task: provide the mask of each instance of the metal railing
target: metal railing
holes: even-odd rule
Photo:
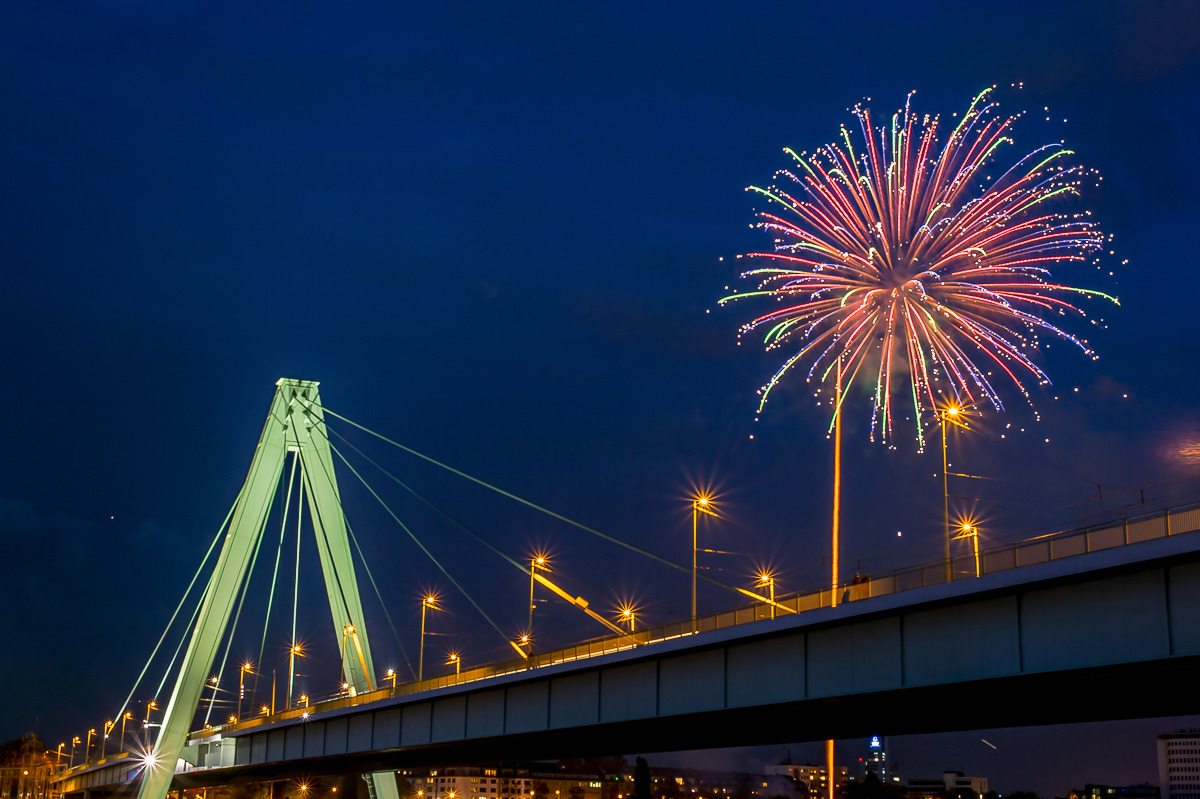
[[[832,595],[828,588],[777,597],[775,607],[759,602],[714,614],[670,622],[619,636],[609,636],[542,653],[532,654],[525,660],[512,660],[466,669],[453,674],[320,702],[310,706],[190,733],[192,739],[201,739],[214,733],[244,730],[286,719],[301,718],[323,712],[365,704],[395,696],[404,696],[567,662],[571,662],[718,629],[722,629],[830,606]],[[983,575],[1200,530],[1200,502],[1092,526],[1054,533],[1032,539],[988,548],[979,552],[979,572]],[[952,557],[949,570],[945,560],[894,570],[853,585],[842,586],[840,604],[946,583],[949,576],[954,581],[975,577],[974,553]]]

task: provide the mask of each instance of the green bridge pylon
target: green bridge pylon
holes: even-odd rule
[[[161,725],[161,730],[139,788],[138,799],[164,799],[229,620],[270,512],[287,454],[292,452],[298,458],[303,488],[306,494],[337,641],[343,642],[345,679],[355,693],[374,690],[374,668],[338,490],[317,382],[280,379],[264,428],[230,522],[214,572],[211,577]],[[393,771],[365,775],[373,799],[400,799]],[[355,636],[346,635],[351,624]]]

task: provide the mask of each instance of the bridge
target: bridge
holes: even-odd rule
[[[326,702],[181,734],[176,757],[162,760],[162,737],[152,753],[125,753],[69,770],[58,781],[67,794],[124,793],[156,774],[160,785],[186,788],[323,773],[355,772],[375,775],[375,789],[395,769],[455,761],[556,758],[978,728],[1200,713],[1200,696],[1192,689],[1200,660],[1200,509],[1198,505],[986,550],[975,556],[900,570],[842,590],[781,597],[719,613],[611,636],[415,683],[375,687]],[[196,705],[180,717],[192,722]],[[969,579],[946,580],[967,570]]]

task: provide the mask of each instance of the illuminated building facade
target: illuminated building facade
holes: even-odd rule
[[[923,779],[909,779],[906,795],[913,798],[926,797],[939,797],[945,794],[952,794],[956,791],[965,789],[973,792],[976,796],[981,797],[988,792],[988,777],[970,777],[959,771],[945,771],[941,778]]]
[[[1182,730],[1158,736],[1157,744],[1159,771],[1159,782],[1162,799],[1200,799],[1200,730]]]
[[[796,788],[806,785],[807,795],[815,797],[828,797],[827,773],[825,767],[811,764],[798,764],[790,762],[778,764],[765,766],[764,773],[767,778],[780,777],[788,778]],[[779,786],[770,779],[764,779],[751,784],[752,792],[755,796],[775,796],[783,793]],[[838,765],[835,769],[836,786],[844,786],[849,782],[848,767]],[[796,790],[797,795],[803,795],[804,791]]]
[[[543,769],[515,767],[502,768],[481,766],[450,766],[426,771],[405,771],[401,773],[411,784],[417,797],[424,799],[602,799],[602,782],[594,775],[569,774],[551,770],[548,766]]]

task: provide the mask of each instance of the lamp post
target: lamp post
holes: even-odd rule
[[[772,573],[763,570],[758,576],[758,581],[756,585],[769,587],[770,611],[770,618],[776,618],[775,591],[775,581]]]
[[[712,502],[709,496],[702,494],[692,499],[693,522],[692,551],[691,607],[692,633],[698,632],[697,607],[697,551],[698,517],[701,512],[713,516],[717,515],[712,509]]]
[[[453,664],[455,667],[455,671],[456,677],[460,675],[461,663],[461,656],[456,652],[450,652],[448,655],[448,659],[447,664]]]
[[[104,731],[102,738],[100,759],[103,760],[105,756],[106,745],[110,732],[115,726],[115,721],[109,720],[105,722],[103,727]]]
[[[385,679],[391,680],[391,692],[393,696],[395,694],[397,674],[395,670],[389,668],[385,674]]]
[[[132,713],[128,711],[123,713],[121,721],[122,730],[120,742],[121,751],[124,751],[125,743],[125,734],[126,722],[132,719]]]
[[[938,415],[940,424],[942,451],[942,462],[944,509],[944,526],[945,540],[944,549],[946,582],[950,582],[952,578],[950,547],[951,533],[950,528],[948,482],[947,436],[947,423],[955,425],[963,429],[967,429],[966,425],[960,420],[965,411],[960,405],[952,403],[942,408]]]
[[[94,728],[88,730],[85,746],[84,759],[85,764],[89,761],[90,745],[90,741],[92,736],[97,734]]]
[[[244,695],[244,677],[247,672],[252,672],[252,664],[247,662],[240,665],[239,672],[239,693],[236,717],[241,719],[242,702]]]
[[[534,575],[537,568],[541,568],[545,571],[549,571],[547,564],[547,560],[544,555],[538,554],[531,559],[530,576],[529,603],[529,608],[527,632],[530,640],[532,636],[532,627],[534,608],[534,587],[535,579]]]
[[[304,657],[302,646],[294,642],[289,649],[289,668],[288,691],[286,707],[290,709],[290,702],[293,694],[295,670],[295,657]]]
[[[841,524],[841,355],[838,355],[838,384],[834,393],[833,422],[833,546],[829,561],[833,576],[829,580],[829,606],[838,607],[838,557],[840,550],[838,535]],[[833,799],[833,739],[828,740],[829,771],[829,799]]]
[[[971,538],[973,546],[974,561],[975,569],[975,576],[979,577],[981,573],[979,551],[979,530],[978,526],[969,521],[964,521],[960,527],[961,531],[959,535],[955,536],[955,540],[966,538]]]
[[[419,648],[418,682],[423,681],[423,659],[426,616],[427,609],[431,608],[436,610],[440,610],[437,604],[437,599],[436,595],[431,594],[423,597],[421,605],[421,632]]]
[[[147,702],[146,717],[144,723],[144,747],[149,749],[149,744],[151,721],[151,711],[158,709],[155,700],[151,700]]]
[[[635,618],[636,614],[634,608],[625,604],[620,609],[619,621],[628,622],[630,634],[635,631]]]
[[[65,742],[58,744],[57,751],[57,765],[61,765],[61,761],[62,751],[66,744]]]
[[[75,748],[80,742],[79,736],[73,736],[71,743],[71,749],[68,768],[73,768],[73,761],[75,754]]]

